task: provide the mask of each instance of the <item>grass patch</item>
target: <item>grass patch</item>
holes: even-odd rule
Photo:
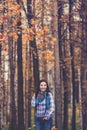
[[[76,104],[76,130],[81,130],[81,121],[80,114],[81,110],[80,109],[80,105],[78,104]],[[69,108],[69,116],[68,123],[69,121],[68,128],[70,130],[71,130],[72,125],[71,124],[72,113],[72,109],[70,105],[69,106],[68,110]]]
[[[31,129],[34,130],[35,130],[35,126],[34,113],[34,108],[32,108],[31,111]]]
[[[5,130],[9,130],[9,125],[6,125],[5,128]]]

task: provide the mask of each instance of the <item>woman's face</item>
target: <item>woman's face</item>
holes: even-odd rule
[[[47,86],[46,82],[41,82],[40,85],[40,90],[42,91],[46,91],[47,87]]]

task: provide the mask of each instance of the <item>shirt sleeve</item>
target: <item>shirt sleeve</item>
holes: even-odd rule
[[[31,100],[31,106],[34,107],[35,107],[35,95],[34,95]]]
[[[53,97],[51,93],[49,93],[50,95],[50,107],[47,111],[46,109],[45,117],[47,117],[49,119],[52,115],[55,110],[55,106]]]

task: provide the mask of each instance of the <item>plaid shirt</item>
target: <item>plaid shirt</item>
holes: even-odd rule
[[[36,117],[47,117],[49,119],[52,115],[55,109],[55,106],[52,94],[50,92],[48,93],[50,97],[50,105],[49,109],[46,110],[46,100],[45,99],[40,103],[39,104],[38,106],[37,104],[36,114],[35,112]],[[35,96],[33,96],[31,102],[32,107],[35,107],[35,99],[36,101]]]

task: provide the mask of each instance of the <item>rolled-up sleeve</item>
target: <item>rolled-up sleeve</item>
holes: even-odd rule
[[[35,96],[33,96],[31,102],[31,106],[34,107],[35,107]]]

